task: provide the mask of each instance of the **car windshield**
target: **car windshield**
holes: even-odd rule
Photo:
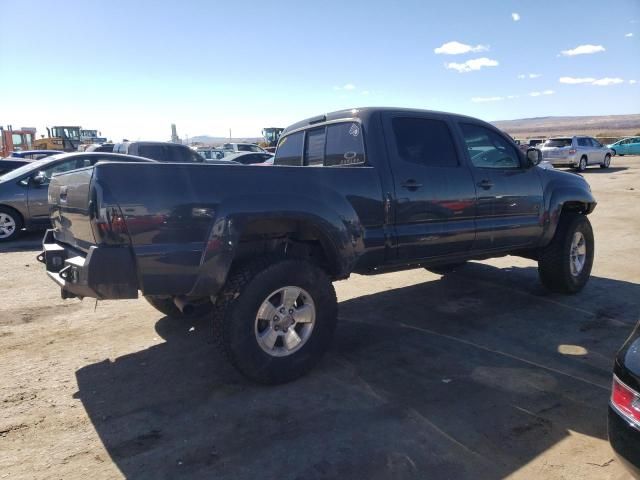
[[[572,139],[570,138],[557,138],[555,139],[550,139],[545,142],[543,146],[546,147],[567,147],[572,145]]]
[[[30,162],[23,166],[9,172],[4,175],[0,176],[0,182],[10,181],[20,177],[32,171],[37,171],[41,169],[59,157],[58,155],[54,155],[38,160]]]

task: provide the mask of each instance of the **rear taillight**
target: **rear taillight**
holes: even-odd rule
[[[574,154],[578,151],[575,149],[571,149],[567,152],[570,154]]]
[[[640,395],[632,389],[623,383],[614,375],[612,390],[611,401],[612,406],[624,417],[635,425],[640,426]]]
[[[96,234],[96,240],[100,239],[106,243],[113,244],[127,243],[128,239],[128,231],[125,219],[118,207],[99,208],[93,221],[94,227],[94,231]]]

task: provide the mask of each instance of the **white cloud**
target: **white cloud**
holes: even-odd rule
[[[620,78],[616,78],[604,77],[606,78],[599,79],[592,82],[592,85],[602,86],[606,86],[610,85],[619,84],[624,82],[624,80]]]
[[[634,34],[632,33],[627,33],[626,32],[625,37],[630,38],[634,36]]]
[[[544,95],[551,95],[555,94],[555,91],[553,90],[545,90],[541,92],[537,91],[531,92],[530,91],[529,96],[536,97]]]
[[[609,77],[605,77],[600,79],[596,79],[591,77],[584,77],[580,78],[572,77],[560,77],[559,80],[560,83],[569,84],[586,84],[600,86],[605,86],[623,83],[625,81],[622,79],[617,77],[613,78]]]
[[[559,80],[560,83],[569,84],[590,84],[597,80],[596,79],[591,77],[575,78],[577,77],[560,77]]]
[[[438,54],[455,55],[469,53],[475,53],[489,50],[489,46],[485,45],[480,45],[473,46],[465,44],[456,41],[452,41],[443,44],[443,45],[434,49],[434,53]]]
[[[571,56],[587,54],[592,54],[605,51],[605,48],[601,45],[596,45],[587,44],[581,45],[573,49],[565,50],[561,51],[561,55],[566,56]]]
[[[507,99],[512,99],[519,98],[519,95],[509,95],[508,94]]]
[[[526,79],[524,78],[534,79],[538,78],[542,76],[542,74],[532,73],[528,73],[530,74],[520,74],[516,77],[519,79]]]
[[[517,22],[518,21],[519,21],[521,17],[520,16],[519,14],[514,12],[514,13],[511,14],[513,21]]]
[[[455,70],[460,73],[464,73],[472,71],[477,71],[484,67],[494,67],[499,65],[498,61],[484,57],[481,58],[473,59],[467,61],[463,63],[451,63],[445,64],[446,68]]]
[[[516,77],[519,79],[525,79],[526,77],[526,75],[524,74],[520,74]]]
[[[369,95],[370,93],[370,91],[366,90],[365,90],[360,93],[363,95]]]
[[[637,83],[637,80],[633,79],[631,80],[629,80],[628,83],[632,85]]]
[[[337,90],[342,90],[351,91],[356,89],[355,85],[351,84],[352,83],[348,83],[342,86],[334,86],[333,89],[339,91]]]
[[[476,103],[491,102],[500,101],[504,100],[504,97],[498,96],[493,96],[491,97],[472,97],[471,101]]]

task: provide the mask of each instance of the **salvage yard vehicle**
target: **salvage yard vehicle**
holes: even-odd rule
[[[541,282],[553,292],[578,293],[589,280],[594,254],[594,239],[588,216],[597,204],[586,181],[579,175],[538,167],[541,157],[538,149],[521,152],[510,138],[488,123],[460,115],[409,109],[366,108],[328,113],[296,123],[283,131],[272,167],[225,165],[126,164],[106,163],[53,176],[49,192],[53,228],[46,233],[38,260],[46,265],[47,274],[61,289],[63,298],[132,299],[141,293],[159,312],[174,318],[211,313],[215,338],[231,364],[253,381],[271,384],[291,381],[313,368],[329,345],[337,322],[337,301],[332,281],[348,278],[351,273],[370,274],[420,267],[437,272],[448,272],[469,261],[513,254],[537,260]]]
[[[130,156],[99,153],[74,152],[46,157],[40,160],[32,161],[0,176],[0,243],[15,239],[19,234],[22,228],[29,230],[43,230],[51,226],[49,218],[48,187],[53,173],[63,172],[95,164],[100,161],[137,162],[153,162],[148,159]]]
[[[635,478],[640,478],[640,322],[617,355],[614,365],[614,374],[611,399],[609,404],[608,423],[609,441],[617,455],[632,472]]]
[[[263,153],[243,152],[241,153],[237,153],[225,156],[223,160],[229,161],[233,161],[244,165],[259,164],[263,163],[273,158],[275,156],[270,153]]]
[[[235,153],[244,152],[269,153],[257,144],[247,143],[224,143],[222,149],[226,152],[231,152]]]
[[[542,152],[543,159],[550,162],[554,167],[559,166],[572,167],[579,171],[583,171],[590,165],[599,165],[601,169],[610,167],[612,152],[608,147],[604,146],[593,137],[579,136],[572,137],[558,137],[548,139],[543,145],[539,147]]]
[[[113,153],[117,153],[149,158],[161,162],[192,163],[200,163],[204,162],[204,158],[190,148],[185,145],[168,142],[137,141],[133,142],[125,142],[113,144]]]
[[[63,151],[57,150],[24,150],[26,151],[10,152],[8,158],[24,159],[31,160],[37,160],[48,157],[54,155],[64,153]]]
[[[17,158],[12,158],[4,158],[0,159],[0,176],[11,171],[30,163],[30,160],[28,160]]]
[[[628,138],[622,139],[614,143],[606,146],[611,150],[613,155],[618,155],[622,156],[627,155],[640,155],[640,137],[630,137]]]

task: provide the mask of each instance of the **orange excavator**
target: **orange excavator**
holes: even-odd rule
[[[22,128],[15,131],[10,124],[6,129],[0,125],[0,157],[6,157],[13,151],[18,151],[33,150],[36,133],[36,128]]]

